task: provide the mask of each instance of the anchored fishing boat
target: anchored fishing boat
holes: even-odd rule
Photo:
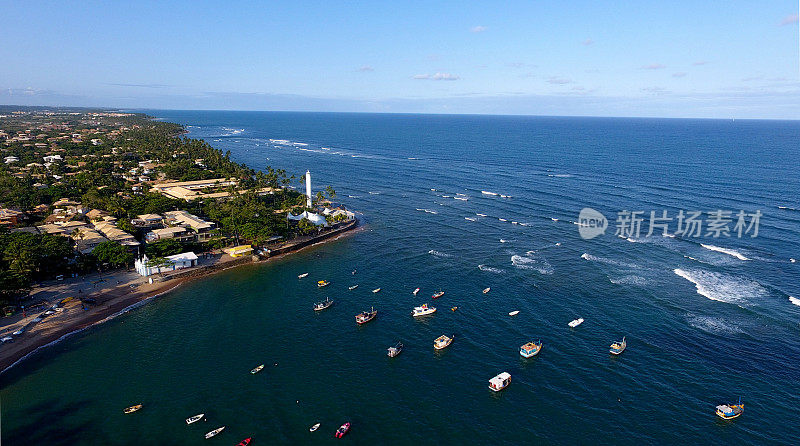
[[[404,347],[402,343],[398,341],[395,345],[388,348],[387,351],[387,355],[390,357],[395,357],[401,353]]]
[[[611,344],[609,352],[614,355],[619,355],[625,350],[627,345],[625,337],[624,336],[622,341],[618,341]]]
[[[412,315],[414,317],[416,317],[428,315],[435,313],[437,311],[436,307],[430,307],[426,304],[421,305],[423,306],[418,306],[413,308]]]
[[[307,277],[310,274],[308,273],[304,273],[299,275],[298,276],[299,279]]]
[[[507,314],[510,316],[516,316],[521,311],[517,310],[515,310],[510,312]]]
[[[367,323],[375,318],[377,314],[377,309],[376,311],[373,306],[370,311],[366,311],[359,314],[355,316],[356,323],[360,325]]]
[[[317,282],[318,287],[321,288],[329,285],[331,283],[325,280],[321,280]]]
[[[131,406],[124,409],[123,411],[125,414],[129,414],[137,411],[141,409],[142,409],[143,405],[141,404],[136,404],[138,405]]]
[[[440,350],[445,348],[449,346],[452,342],[453,341],[453,337],[449,337],[445,335],[443,335],[435,339],[434,343],[434,347],[436,350]]]
[[[436,299],[444,295],[445,293],[445,292],[441,290],[432,295],[433,300],[434,299]]]
[[[205,434],[205,439],[209,439],[217,435],[223,431],[226,427],[227,426],[222,426],[209,432]]]
[[[340,426],[337,430],[335,434],[336,439],[337,438],[341,438],[345,435],[346,435],[352,425],[348,422]]]
[[[314,305],[314,311],[321,311],[327,309],[335,302],[326,297],[326,301],[319,302]]]
[[[494,391],[497,392],[504,389],[510,384],[511,380],[511,376],[508,372],[503,372],[489,380],[489,388]]]
[[[569,327],[574,328],[578,326],[584,322],[584,319],[582,318],[577,318],[579,319],[572,320],[572,321],[568,323]]]
[[[204,414],[203,413],[193,416],[190,417],[185,420],[187,424],[188,425],[196,422],[200,420],[204,417]]]
[[[530,357],[538,355],[542,347],[542,341],[535,342],[531,341],[521,346],[519,351],[521,356],[525,358],[530,358]]]
[[[264,364],[261,364],[250,371],[251,374],[255,374],[259,372],[264,369]]]
[[[720,405],[716,406],[716,414],[720,417],[727,420],[735,418],[741,415],[744,411],[744,405],[741,401],[741,398],[739,398],[738,404],[729,404]]]

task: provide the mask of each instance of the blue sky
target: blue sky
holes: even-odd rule
[[[415,1],[397,2],[197,2],[0,1],[3,43],[0,47],[0,104],[95,106],[138,108],[274,110],[627,116],[777,118],[800,119],[800,62],[798,58],[798,3],[794,1],[650,1],[622,2],[532,0],[496,2]]]

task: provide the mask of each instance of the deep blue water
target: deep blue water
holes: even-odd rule
[[[250,435],[256,444],[325,443],[344,420],[354,423],[346,441],[361,444],[487,444],[798,443],[797,411],[800,406],[800,299],[800,265],[790,259],[800,259],[799,122],[295,113],[149,111],[157,117],[189,126],[190,136],[202,138],[254,168],[277,167],[299,176],[310,169],[315,191],[331,184],[344,204],[361,214],[362,232],[267,265],[242,268],[199,281],[44,352],[2,376],[3,439],[16,444],[36,438],[63,444],[197,444],[206,430],[224,424],[228,431],[206,444],[233,444]],[[739,212],[761,212],[758,237],[645,237],[650,210],[676,217],[679,210],[726,211]],[[610,220],[606,234],[586,241],[574,223],[583,207],[595,208]],[[645,211],[641,237],[614,236],[618,211]],[[727,423],[714,416],[714,406],[743,398],[745,415]],[[503,370],[513,374],[512,386],[497,395],[487,388],[487,380]],[[537,338],[545,343],[540,356],[523,361],[517,347]],[[375,322],[357,328],[352,316],[373,305],[381,312]],[[412,320],[411,307],[426,302],[440,308],[431,318]],[[449,349],[435,354],[431,342],[440,334],[456,334]],[[629,348],[620,357],[610,357],[607,346],[625,335]],[[330,310],[314,315],[311,304],[329,295],[336,303]],[[208,424],[186,426],[182,419],[200,411],[209,414]],[[407,348],[398,358],[387,359],[384,349],[399,339]],[[146,408],[133,416],[122,416],[121,408],[142,400]],[[254,377],[248,370],[262,361],[269,366]],[[566,324],[578,316],[587,321],[573,331]],[[321,291],[313,283],[321,278],[333,282]],[[433,302],[430,295],[441,287],[447,294]],[[307,428],[317,421],[323,426],[312,435]]]

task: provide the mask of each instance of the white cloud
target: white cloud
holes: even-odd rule
[[[662,64],[658,63],[652,63],[654,64],[644,65],[640,68],[645,69],[653,70],[662,69],[666,68],[666,66]]]
[[[788,25],[796,23],[800,20],[800,15],[796,14],[792,14],[785,17],[784,17],[780,23],[781,26]]]
[[[697,61],[692,64],[694,66],[699,66],[706,65],[707,63],[707,61]]]
[[[685,77],[688,74],[685,72],[677,72],[672,74],[672,77],[677,78]]]
[[[475,33],[480,33],[485,31],[488,29],[487,27],[478,25],[471,28],[470,27],[470,32]]]
[[[424,80],[442,80],[451,81],[460,80],[460,76],[448,73],[442,73],[438,72],[434,74],[418,74],[413,76],[413,79]]]
[[[591,45],[595,42],[592,39],[588,38],[582,42],[582,45],[586,46]]]
[[[370,66],[366,65],[365,65],[358,68],[357,71],[362,72],[370,72],[374,71],[374,68]]]
[[[552,76],[546,81],[551,84],[561,85],[568,84],[572,83],[572,80],[568,78],[559,76]]]

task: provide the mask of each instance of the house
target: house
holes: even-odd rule
[[[94,228],[101,233],[108,239],[126,246],[137,246],[141,244],[131,235],[116,227],[116,224],[112,221],[102,221],[94,223]]]
[[[213,222],[206,221],[199,217],[184,211],[169,211],[165,213],[165,221],[169,224],[192,228],[197,234],[197,240],[202,241],[210,239],[212,236],[211,232],[217,225]]]
[[[156,214],[141,214],[143,215],[138,215],[136,219],[132,219],[131,222],[134,226],[144,228],[150,228],[162,225],[163,223],[163,219],[160,215]]]
[[[63,161],[63,158],[58,154],[54,155],[43,156],[43,160],[47,163],[53,163],[57,161]]]
[[[80,229],[80,231],[75,231],[72,235],[73,240],[75,240],[75,250],[83,254],[87,254],[93,251],[93,249],[101,243],[109,240],[96,230],[86,227]]]
[[[25,218],[24,214],[20,211],[9,209],[4,208],[0,208],[0,225],[14,226],[18,224]]]
[[[103,218],[110,215],[108,212],[101,210],[97,209],[93,209],[86,213],[86,217],[91,221],[98,221],[103,220]]]
[[[187,268],[196,266],[198,258],[196,254],[191,251],[171,256],[165,257],[166,261],[164,265],[152,265],[150,261],[146,255],[135,261],[136,272],[145,277],[155,274]]]
[[[6,156],[4,160],[5,164],[9,164],[14,163],[19,161],[19,158],[15,156]]]
[[[180,226],[173,227],[168,227],[159,229],[155,229],[149,232],[145,236],[146,243],[152,243],[164,239],[177,239],[183,242],[190,242],[196,240],[195,234],[184,227]]]

